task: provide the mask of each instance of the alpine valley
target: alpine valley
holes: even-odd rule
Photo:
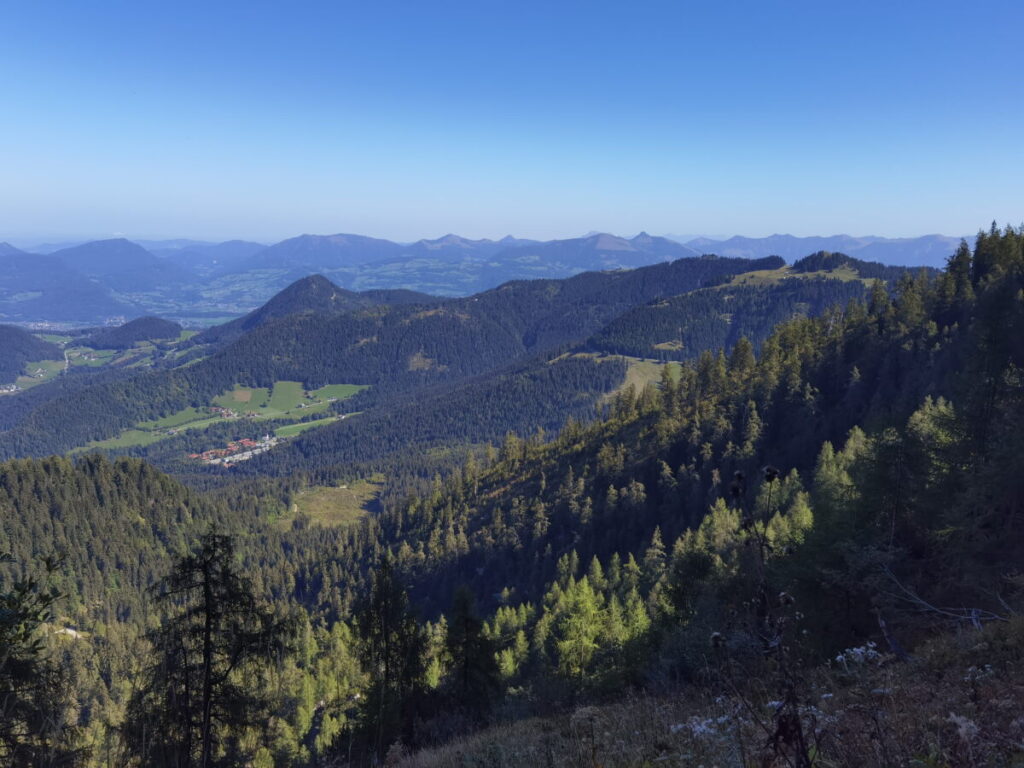
[[[557,241],[440,239],[405,244],[355,235],[303,236],[277,243],[113,240],[0,249],[0,665],[0,761],[10,766],[283,766],[796,766],[1009,766],[1024,754],[1024,229],[992,225],[973,238],[671,238],[598,234]]]

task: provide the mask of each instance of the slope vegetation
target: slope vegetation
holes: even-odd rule
[[[56,345],[45,341],[18,327],[0,324],[0,384],[12,383],[25,372],[26,363],[47,360],[62,360],[62,352]]]

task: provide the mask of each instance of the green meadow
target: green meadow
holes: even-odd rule
[[[334,486],[317,486],[300,491],[295,497],[289,513],[279,518],[276,524],[283,530],[289,529],[297,518],[304,518],[311,525],[327,527],[338,527],[350,525],[357,522],[377,508],[379,495],[384,479],[382,475],[376,475],[368,479]]]
[[[307,421],[297,421],[310,416],[329,412],[331,398],[343,400],[366,388],[364,385],[338,384],[328,385],[312,391],[305,390],[299,381],[278,381],[270,388],[237,386],[213,399],[212,405],[230,410],[242,416],[260,420],[295,420],[296,423],[279,427],[274,430],[275,437],[288,438],[335,421],[339,418],[333,415]],[[171,431],[200,430],[231,419],[206,408],[188,407],[158,419],[138,423],[115,437],[89,443],[78,451],[144,447],[171,436]]]

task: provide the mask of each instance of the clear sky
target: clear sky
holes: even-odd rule
[[[280,239],[302,233],[354,232],[407,240],[437,235],[562,237],[589,231],[732,234],[964,234],[992,220],[1017,224],[1024,218],[1024,2],[783,0],[680,2],[527,0],[459,2],[169,2],[84,0],[0,2],[0,238],[103,236]]]

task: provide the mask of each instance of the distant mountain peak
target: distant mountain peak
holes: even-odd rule
[[[123,237],[121,238],[112,238],[92,241],[60,250],[55,252],[54,255],[67,256],[75,256],[83,254],[87,255],[98,251],[116,249],[123,252],[130,251],[149,253],[146,249],[134,242]]]
[[[272,298],[271,302],[286,297],[293,298],[301,296],[313,296],[336,295],[337,291],[343,290],[322,274],[311,274],[295,281],[289,285]]]
[[[722,240],[699,238],[686,243],[692,248],[725,257],[754,258],[777,255],[791,261],[822,251],[841,252],[859,260],[897,266],[922,266],[941,267],[959,244],[959,238],[934,235],[911,238],[883,238],[875,236],[855,236],[844,234],[805,237],[777,233],[767,237],[757,238],[735,236]]]
[[[6,242],[0,242],[0,255],[25,255],[26,252]]]

